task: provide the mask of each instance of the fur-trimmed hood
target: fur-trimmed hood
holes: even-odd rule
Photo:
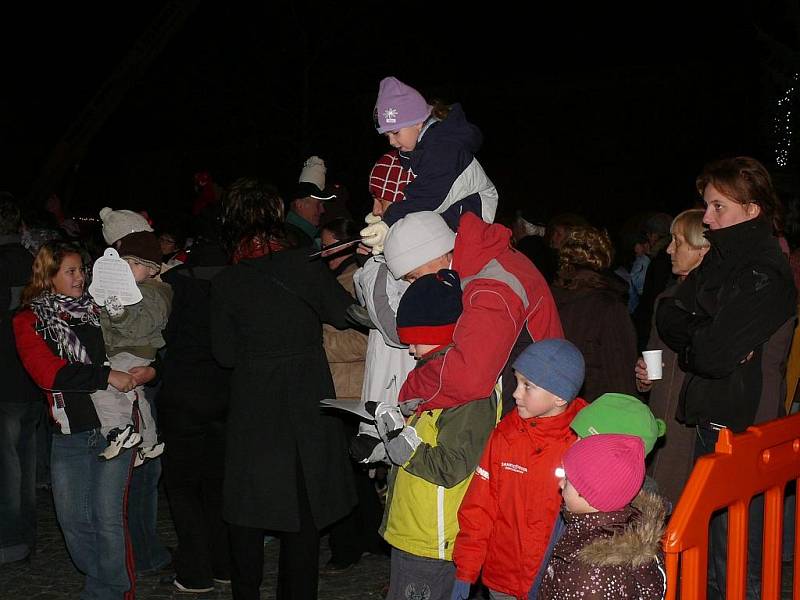
[[[662,497],[642,490],[628,508],[618,513],[594,513],[600,515],[608,516],[622,513],[626,514],[624,528],[616,531],[609,537],[600,537],[583,547],[578,553],[577,559],[586,564],[597,566],[629,566],[635,568],[652,561],[656,559],[661,551],[661,541],[665,525],[666,508]]]
[[[543,576],[538,598],[549,600],[567,600],[579,597],[596,598],[637,598],[641,600],[663,600],[666,588],[666,578],[660,546],[666,511],[663,499],[649,492],[641,491],[631,504],[617,512],[578,514],[563,511],[566,529],[556,545]]]

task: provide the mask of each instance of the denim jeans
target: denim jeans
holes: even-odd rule
[[[161,475],[161,458],[148,459],[140,466],[134,469],[130,484],[128,511],[128,523],[135,559],[136,572],[140,575],[145,575],[155,572],[169,564],[171,560],[171,555],[164,545],[159,541],[157,529],[158,489],[159,479]]]
[[[51,463],[52,488],[57,518],[63,532],[69,553],[76,567],[86,575],[85,586],[80,598],[84,600],[112,600],[134,598],[135,577],[131,544],[126,521],[128,489],[134,454],[128,449],[109,461],[99,461],[98,455],[108,444],[97,428],[89,431],[65,435],[57,434],[53,435]]]
[[[36,530],[36,497],[35,492],[36,456],[36,427],[43,406],[36,402],[0,402],[0,564],[22,559],[29,555],[35,546]]]
[[[725,510],[713,514],[710,521],[707,598],[711,600],[723,600],[726,596],[726,571],[728,536],[728,514]],[[764,494],[759,494],[751,499],[749,510],[748,526],[746,600],[759,600],[761,587],[761,571],[763,536]],[[697,442],[695,446],[695,459],[705,454],[713,453],[719,432],[697,427]]]

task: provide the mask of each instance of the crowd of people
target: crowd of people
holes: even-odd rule
[[[0,199],[0,367],[7,383],[0,407],[0,565],[28,560],[36,551],[37,438],[49,437],[49,482],[69,555],[86,580],[81,598],[134,598],[136,578],[156,575],[179,592],[203,593],[229,583],[235,599],[258,599],[263,576],[265,538],[279,542],[278,599],[316,599],[319,577],[346,573],[366,553],[391,554],[387,599],[467,600],[484,588],[491,599],[663,598],[667,587],[660,538],[697,457],[712,452],[721,428],[737,431],[788,413],[786,367],[796,323],[797,294],[779,199],[765,166],[751,157],[720,158],[705,165],[696,179],[697,195],[678,216],[647,212],[633,235],[616,235],[575,214],[559,213],[544,222],[524,207],[505,223],[495,222],[503,199],[476,157],[483,137],[459,104],[430,103],[414,88],[390,76],[380,83],[374,114],[376,128],[391,146],[368,173],[373,206],[361,226],[348,215],[326,219],[326,205],[336,197],[326,185],[326,161],[314,155],[304,163],[295,190],[283,195],[271,184],[246,176],[220,188],[203,172],[194,177],[199,196],[187,224],[154,223],[140,210],[102,208],[99,233],[68,226],[43,234],[8,194]],[[133,301],[90,288],[93,266],[109,246],[130,270],[138,295]],[[709,598],[724,598],[727,526],[724,513],[710,523]],[[165,548],[154,531],[159,480],[163,483],[179,542],[175,549]],[[747,598],[759,597],[760,535],[751,535]],[[643,350],[662,350],[662,376],[654,378],[641,356]],[[764,498],[750,506],[750,531],[760,531]],[[321,536],[329,535],[332,559],[319,568]],[[323,406],[330,398],[360,414]]]

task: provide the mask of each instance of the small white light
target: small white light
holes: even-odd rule
[[[560,479],[561,479],[565,478],[566,474],[564,469],[563,467],[559,467],[555,469],[555,476]]]

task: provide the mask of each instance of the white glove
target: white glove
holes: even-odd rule
[[[414,453],[421,442],[413,426],[406,426],[401,430],[399,434],[385,444],[387,454],[390,460],[395,464],[399,466],[406,464]]]
[[[380,219],[360,231],[360,234],[362,238],[362,243],[372,248],[372,254],[375,255],[382,253],[384,248],[384,243],[390,227]]]
[[[382,217],[379,215],[375,215],[371,213],[369,213],[365,216],[364,221],[369,225],[376,223],[382,220]]]
[[[112,296],[107,297],[104,303],[104,307],[111,318],[115,318],[120,316],[124,314],[125,310],[123,305],[117,296],[112,295]]]
[[[365,403],[365,409],[367,413],[374,416],[377,431],[382,441],[386,443],[405,426],[405,421],[398,407],[398,406],[380,402],[369,401]]]

